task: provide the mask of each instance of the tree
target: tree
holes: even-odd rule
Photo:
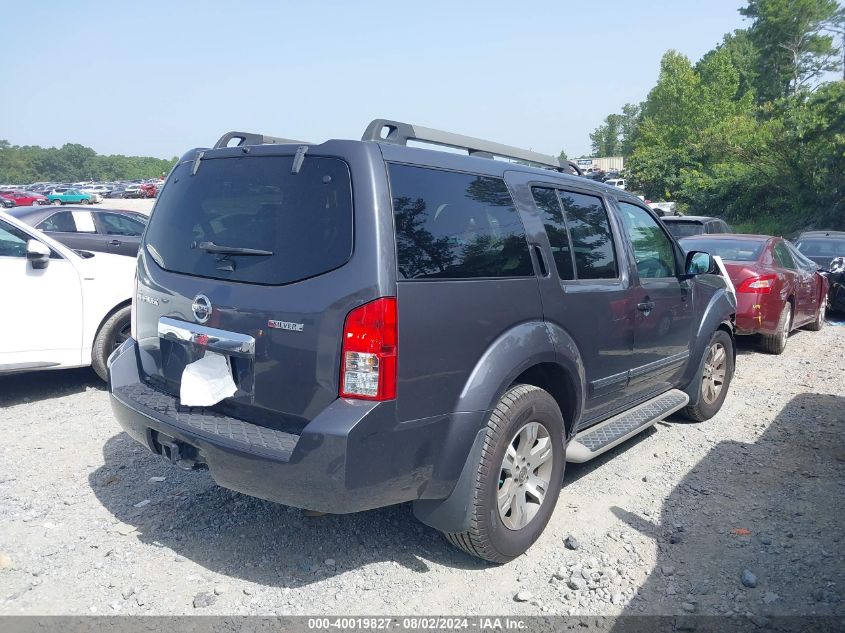
[[[599,157],[619,155],[621,147],[620,137],[622,130],[622,116],[618,114],[610,114],[605,118],[604,123],[597,128],[590,135],[593,155]]]
[[[92,149],[79,144],[66,144],[60,148],[44,148],[36,146],[13,146],[8,141],[0,140],[0,182],[22,184],[42,181],[114,180],[152,178],[170,170],[177,159],[166,160],[148,157],[131,157],[119,155],[98,155]]]
[[[842,23],[843,15],[836,0],[748,0],[748,5],[739,10],[742,15],[753,20],[748,36],[757,50],[756,92],[760,103],[766,102],[793,95],[810,85],[826,72],[838,70],[842,64],[831,30],[835,30]]]
[[[562,149],[559,154],[559,159],[564,161],[568,160],[568,156],[566,152]]]

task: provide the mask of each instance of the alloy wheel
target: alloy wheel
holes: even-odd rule
[[[509,530],[518,530],[524,528],[534,517],[542,504],[550,485],[553,466],[553,444],[548,430],[540,422],[529,422],[522,427],[511,440],[505,453],[500,470],[497,504],[502,522]]]
[[[717,342],[710,347],[707,357],[705,361],[701,392],[702,397],[707,404],[711,404],[717,400],[724,386],[727,370],[727,352],[725,348],[721,343]]]

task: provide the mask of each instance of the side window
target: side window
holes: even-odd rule
[[[672,277],[676,275],[676,264],[674,247],[670,239],[660,227],[658,223],[647,211],[636,205],[624,202],[619,202],[623,223],[632,243],[638,274],[641,279]]]
[[[91,213],[87,211],[61,211],[54,214],[40,223],[37,228],[46,232],[85,233],[94,233],[96,230]]]
[[[618,271],[612,235],[607,214],[600,197],[565,191],[558,191],[560,200],[564,209],[564,217],[569,230],[574,256],[577,279],[614,279],[618,277]]]
[[[563,280],[574,280],[572,252],[570,246],[570,241],[563,215],[563,211],[557,196],[556,189],[535,187],[532,191],[534,199],[547,233],[559,277]]]
[[[5,222],[0,219],[0,257],[15,257],[26,258],[26,247],[29,236],[24,232]]]
[[[62,211],[54,214],[41,222],[37,227],[41,230],[47,232],[76,232],[76,227],[70,211]]]
[[[131,236],[140,236],[143,232],[144,228],[144,224],[131,218],[125,216],[112,213],[99,213],[98,217],[106,234],[110,235]]]
[[[781,241],[775,243],[774,248],[774,255],[775,263],[782,268],[795,269],[796,267],[795,263],[785,244]]]
[[[390,163],[389,172],[393,201],[399,274],[405,279],[501,277],[534,275],[523,226],[504,181],[500,179]]]
[[[814,272],[819,269],[817,264],[803,255],[792,243],[785,243],[793,259],[799,267],[810,272]]]

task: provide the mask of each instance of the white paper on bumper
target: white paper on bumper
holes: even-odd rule
[[[211,406],[232,395],[236,392],[237,388],[233,380],[227,358],[222,355],[207,351],[203,358],[185,366],[181,379],[180,398],[182,406]]]

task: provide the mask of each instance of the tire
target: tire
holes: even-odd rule
[[[92,350],[92,368],[103,381],[108,381],[107,361],[112,351],[125,341],[129,334],[131,314],[131,306],[125,306],[114,313],[103,323],[95,339]]]
[[[548,523],[560,492],[565,462],[564,422],[558,405],[548,392],[532,385],[515,385],[504,394],[488,420],[481,458],[475,476],[475,483],[466,502],[470,518],[470,529],[459,533],[443,533],[450,543],[471,555],[496,563],[509,562],[523,553],[536,541]],[[500,510],[498,499],[501,493],[512,488],[514,492],[505,510]],[[540,445],[548,446],[552,454],[542,459],[547,453]],[[532,492],[542,492],[542,497],[532,496]]]
[[[735,368],[734,341],[728,333],[720,329],[712,335],[703,359],[703,370],[696,404],[684,408],[681,413],[689,419],[696,422],[701,422],[711,418],[721,409],[728,392]],[[724,355],[721,359],[721,370],[720,365],[719,348]],[[717,385],[719,377],[721,377],[721,383]],[[712,389],[718,388],[714,393]]]
[[[824,327],[827,307],[827,301],[826,297],[823,297],[820,303],[816,318],[813,322],[807,325],[806,329],[810,331],[820,331]]]
[[[61,200],[55,199],[57,200],[53,200],[50,204],[51,204],[55,206],[59,206],[62,204]]]
[[[762,350],[768,353],[776,355],[782,354],[785,349],[792,323],[792,304],[787,301],[778,320],[777,334],[771,335],[763,335],[760,344]]]

